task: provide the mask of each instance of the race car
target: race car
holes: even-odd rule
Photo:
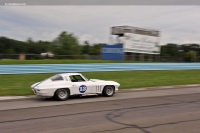
[[[94,79],[87,79],[86,77],[79,73],[61,73],[44,80],[36,83],[31,86],[32,90],[36,95],[44,97],[54,97],[59,100],[63,101],[68,99],[70,96],[74,95],[78,95],[82,96],[85,95],[98,94],[102,94],[105,96],[109,97],[113,96],[118,89],[120,85],[120,84],[114,81],[109,81]]]

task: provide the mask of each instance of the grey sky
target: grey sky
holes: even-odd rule
[[[161,31],[161,44],[170,43],[200,43],[200,6],[0,6],[0,36],[5,36],[11,38],[22,40],[27,40],[28,37],[30,37],[34,40],[52,40],[62,31],[66,31],[71,32],[78,36],[80,41],[88,40],[93,43],[109,43],[109,31],[111,26],[127,25],[144,28],[156,29]]]
[[[0,5],[5,5],[5,3],[18,3],[16,4],[24,3],[27,5],[199,5],[200,3],[200,1],[198,0],[1,0],[0,3]]]

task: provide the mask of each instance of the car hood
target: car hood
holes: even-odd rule
[[[120,84],[114,81],[103,80],[97,79],[90,79],[90,81],[94,82],[98,82],[108,84],[116,85],[120,85]]]
[[[96,82],[97,81],[107,81],[105,80],[94,79],[90,79],[90,81]]]

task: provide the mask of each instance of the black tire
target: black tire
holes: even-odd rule
[[[102,93],[104,96],[109,97],[113,96],[115,93],[115,87],[113,86],[105,86]]]
[[[54,97],[58,100],[60,101],[64,101],[68,99],[70,95],[70,94],[68,89],[58,89],[55,93]]]

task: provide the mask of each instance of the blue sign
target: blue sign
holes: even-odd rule
[[[79,88],[80,93],[82,93],[86,92],[87,88],[85,85],[81,85]]]
[[[103,45],[102,48],[102,52],[101,56],[103,60],[124,60],[123,47],[122,45]]]

